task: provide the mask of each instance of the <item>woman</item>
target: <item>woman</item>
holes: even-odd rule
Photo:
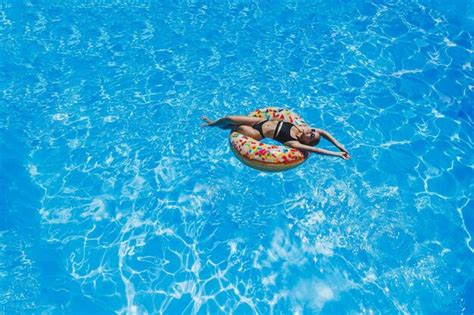
[[[201,126],[219,127],[222,129],[230,129],[257,140],[265,138],[271,138],[287,146],[303,151],[311,152],[325,155],[336,156],[348,160],[350,156],[347,150],[330,134],[326,130],[311,128],[302,128],[290,123],[277,120],[264,120],[255,117],[241,116],[229,116],[213,121],[204,116],[202,119],[208,123]],[[325,138],[337,147],[342,152],[337,152],[313,147],[319,143],[321,136]]]

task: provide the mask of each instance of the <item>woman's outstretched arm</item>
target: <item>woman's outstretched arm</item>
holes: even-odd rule
[[[339,149],[340,151],[348,153],[348,152],[344,147],[344,146],[337,141],[330,133],[324,130],[320,129],[316,129],[323,137],[329,141]]]
[[[350,156],[347,151],[337,152],[332,151],[324,149],[314,147],[306,145],[296,141],[290,141],[292,142],[288,142],[288,146],[302,151],[311,152],[324,155],[335,156],[340,157],[346,160],[350,159]]]

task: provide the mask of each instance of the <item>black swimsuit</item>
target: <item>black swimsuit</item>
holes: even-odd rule
[[[261,138],[265,138],[265,136],[264,136],[262,127],[264,123],[268,121],[269,120],[265,120],[263,121],[262,121],[252,126],[255,130],[259,131],[260,135],[263,137]]]
[[[294,125],[291,123],[287,122],[279,121],[275,129],[275,132],[273,136],[273,139],[282,143],[284,143],[290,141],[295,141],[299,140],[294,138],[291,135],[291,129]],[[278,130],[280,125],[282,125],[278,133],[279,134],[276,134]]]
[[[298,139],[293,138],[290,133],[291,129],[294,125],[290,123],[286,122],[279,121],[275,129],[274,136],[273,134],[273,139],[282,143],[283,143],[290,141],[294,141]],[[252,126],[255,130],[259,131],[260,135],[264,138],[265,138],[262,128],[263,124],[269,120],[264,120]],[[281,128],[278,133],[278,135],[276,134],[281,124],[282,124]]]

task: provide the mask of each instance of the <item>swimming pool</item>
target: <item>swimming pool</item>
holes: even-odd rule
[[[314,313],[474,313],[473,103],[474,91],[472,63],[474,12],[469,0],[445,4],[440,1],[256,1],[115,1],[78,1],[28,1],[0,4],[0,313],[134,314],[161,313],[309,314]],[[217,118],[229,114],[244,114],[265,106],[280,106],[293,109],[311,124],[331,131],[354,156],[351,161],[313,155],[305,164],[291,171],[274,174],[256,171],[241,164],[229,149],[227,131],[199,128],[201,115]]]

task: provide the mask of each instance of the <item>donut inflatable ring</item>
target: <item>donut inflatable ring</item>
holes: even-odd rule
[[[263,171],[272,172],[286,171],[303,163],[309,156],[308,152],[303,152],[299,150],[282,145],[275,145],[267,144],[236,132],[231,132],[229,140],[231,149],[237,158],[245,164],[255,169]],[[248,116],[264,119],[285,121],[292,123],[297,126],[308,127],[308,125],[296,114],[289,110],[280,108],[268,107],[251,112]]]

